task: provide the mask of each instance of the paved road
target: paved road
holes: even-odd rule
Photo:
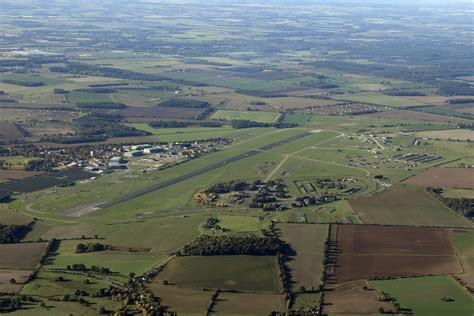
[[[210,165],[208,166],[177,177],[152,186],[140,191],[131,193],[105,203],[100,204],[95,206],[102,209],[111,207],[141,196],[179,183],[188,179],[198,176],[226,165],[277,147],[291,142],[312,134],[311,132],[306,132],[259,148],[230,158]]]

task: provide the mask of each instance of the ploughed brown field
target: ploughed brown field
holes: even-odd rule
[[[380,295],[380,293],[369,285],[367,281],[355,281],[338,286],[325,292],[325,302],[323,308],[324,313],[345,314],[377,314],[379,309],[382,308],[386,311],[394,311],[395,309],[391,302],[384,302],[376,300]]]
[[[0,121],[0,142],[9,142],[19,140],[23,140],[23,136],[20,132],[11,122],[5,121]]]
[[[246,314],[253,315],[269,315],[272,311],[285,312],[286,307],[286,303],[284,295],[276,294],[258,294],[242,293],[220,292],[212,311],[218,314],[223,314],[242,315]]]
[[[450,274],[461,273],[462,269],[453,249],[447,231],[439,228],[416,227],[373,226],[359,225],[343,225],[338,227],[337,236],[337,245],[336,264],[332,281],[338,283],[351,280],[368,279],[376,277],[392,277],[437,274]]]
[[[8,293],[12,293],[20,291],[23,286],[28,280],[33,271],[15,270],[6,270],[0,269],[0,292]],[[15,283],[10,283],[10,279],[15,279]]]
[[[48,243],[42,242],[44,243],[27,243],[5,244],[0,244],[0,269],[30,270],[34,269],[39,263],[39,261],[45,252]]]
[[[295,253],[289,253],[290,260],[286,263],[290,271],[293,284],[292,285],[294,291],[297,291],[302,285],[308,290],[312,288],[317,289],[321,281],[320,280],[323,267],[322,264],[324,253],[324,244],[326,240],[328,227],[324,225],[298,224],[278,224],[276,228],[280,238],[291,247]]]
[[[412,185],[428,187],[448,187],[453,188],[474,189],[474,169],[470,168],[433,168],[428,170],[410,178],[404,181],[404,183]]]
[[[38,175],[43,174],[43,172],[27,171],[19,170],[6,170],[0,169],[0,179],[5,180],[17,180],[26,178]]]

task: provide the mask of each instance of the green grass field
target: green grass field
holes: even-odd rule
[[[356,102],[367,103],[384,106],[395,107],[402,107],[423,106],[424,104],[422,103],[406,99],[402,97],[393,96],[385,95],[381,93],[371,92],[367,93],[347,94],[340,95],[336,95],[332,97],[333,99],[347,101]]]
[[[441,277],[425,277],[378,281],[370,281],[371,284],[380,291],[388,292],[391,297],[395,298],[402,308],[411,310],[413,314],[423,316],[440,315],[470,315],[474,309],[474,300],[455,280],[449,277],[439,276]],[[442,300],[444,298],[452,298],[453,302],[446,302]]]
[[[215,128],[207,127],[198,127],[176,128],[153,128],[144,123],[128,123],[127,126],[131,126],[141,130],[149,132],[155,135],[159,136],[160,141],[170,142],[183,141],[203,140],[220,137],[225,138],[233,138],[237,137],[241,134],[251,132],[258,131],[258,128],[244,129],[234,129],[229,126],[224,126]]]
[[[222,289],[256,292],[280,292],[281,289],[276,258],[271,256],[192,256],[190,257],[178,257],[169,263],[163,271],[157,276],[161,280],[166,280],[177,285],[186,287]]]
[[[124,249],[120,251],[106,251],[89,253],[75,254],[76,245],[81,242],[85,243],[95,241],[93,240],[84,241],[76,240],[73,241],[62,241],[57,255],[51,258],[52,264],[47,264],[43,267],[46,269],[65,269],[67,265],[71,265],[79,263],[83,263],[88,267],[92,266],[107,267],[113,272],[118,272],[125,276],[132,272],[139,274],[143,273],[164,259],[164,256],[159,254],[151,254],[147,252],[128,252]],[[99,240],[96,242],[104,242]]]
[[[263,123],[273,123],[277,121],[280,116],[280,114],[276,112],[251,111],[245,111],[223,110],[219,110],[210,117],[213,119],[230,121],[235,120],[246,120],[258,122]]]

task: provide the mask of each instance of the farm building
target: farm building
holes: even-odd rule
[[[127,157],[138,157],[143,155],[143,152],[140,150],[132,150],[134,151],[126,152],[125,155]]]
[[[146,154],[157,153],[163,152],[164,151],[163,147],[158,146],[154,146],[156,147],[146,148],[142,151]]]
[[[127,168],[127,165],[128,161],[122,157],[116,156],[117,157],[113,157],[110,159],[108,164],[110,169],[123,169]]]

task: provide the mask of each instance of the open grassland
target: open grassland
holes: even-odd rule
[[[257,217],[250,216],[228,215],[218,215],[219,223],[221,227],[229,229],[234,232],[257,232],[261,230],[259,229],[265,228],[264,222],[263,222]]]
[[[188,257],[178,257],[172,260],[158,276],[161,281],[166,280],[175,285],[186,287],[199,288],[224,289],[231,290],[257,292],[272,292],[277,293],[281,291],[277,261],[276,257],[270,256],[192,256]]]
[[[201,315],[206,314],[209,305],[211,301],[212,296],[216,291],[205,291],[188,288],[184,288],[172,286],[163,285],[161,281],[156,280],[149,285],[149,289],[160,298],[160,303],[171,311],[186,315],[189,314]]]
[[[329,203],[317,208],[311,206],[290,210],[276,214],[273,216],[283,222],[288,222],[292,223],[297,222],[320,223],[361,223],[361,222],[346,200],[334,201],[336,202]]]
[[[402,309],[409,309],[414,315],[454,315],[458,316],[471,314],[474,307],[474,301],[470,295],[453,279],[449,277],[439,276],[430,277],[412,278],[378,281],[370,281],[371,284],[380,291],[384,291],[397,300]],[[448,303],[442,299],[452,298],[454,300]]]
[[[419,174],[404,181],[406,184],[419,186],[426,187],[444,187],[453,188],[470,189],[474,189],[474,169],[470,168],[433,168]]]
[[[115,250],[77,254],[75,251],[77,244],[91,242],[101,242],[101,240],[95,241],[96,240],[85,241],[75,240],[73,241],[62,241],[56,255],[52,256],[44,266],[47,269],[64,269],[69,265],[80,263],[84,264],[88,267],[93,266],[107,267],[112,271],[127,275],[132,272],[137,274],[141,274],[160,262],[164,257],[159,254],[151,254],[144,250],[138,251],[129,251],[133,249],[126,248]]]
[[[320,286],[323,269],[324,246],[328,232],[328,225],[292,224],[277,224],[276,230],[280,238],[288,245],[287,254],[289,257],[287,264],[291,274],[293,292],[297,292],[302,287],[309,290],[311,289],[315,290]]]
[[[299,293],[294,296],[294,300],[293,304],[291,308],[295,310],[299,310],[303,308],[303,307],[314,306],[319,306],[319,302],[321,295],[321,293]]]
[[[432,139],[455,140],[461,140],[466,141],[464,140],[474,141],[474,131],[466,129],[456,129],[454,130],[445,130],[427,131],[417,132],[415,135],[419,137],[427,138]]]
[[[279,294],[257,294],[225,292],[220,292],[210,314],[211,315],[268,315],[274,312],[284,313],[286,308],[286,301],[284,296]]]
[[[389,189],[371,196],[354,199],[349,201],[351,206],[365,224],[402,225],[434,226],[449,227],[472,227],[472,224],[466,219],[455,213],[439,202],[431,195],[422,188],[414,187],[403,185],[395,185]]]
[[[211,116],[211,119],[224,120],[228,121],[237,120],[246,120],[263,123],[273,123],[277,121],[280,116],[281,115],[277,112],[251,111],[245,111],[223,110],[219,110]]]
[[[452,247],[448,232],[444,229],[423,227],[390,227],[367,225],[340,225],[337,230],[337,248],[340,252],[334,254],[336,258],[334,273],[334,279],[331,278],[331,282],[340,283],[347,281],[379,277],[394,277],[439,274],[453,274],[462,272],[462,269]]]
[[[36,227],[27,237],[31,239],[43,238],[48,240],[53,238],[60,239],[69,239],[73,238],[80,239],[83,235],[91,239],[95,234],[100,238],[103,243],[124,248],[132,248],[136,247],[149,248],[151,254],[168,254],[176,251],[195,238],[200,234],[199,228],[206,220],[207,216],[190,216],[185,218],[177,217],[172,217],[154,218],[153,214],[149,214],[150,218],[143,220],[121,223],[85,226],[86,225],[62,225],[58,222],[53,225],[44,225]]]
[[[2,254],[0,258],[0,269],[10,269],[27,270],[31,270],[35,269],[38,265],[41,258],[45,252],[48,243],[18,243],[14,244],[0,244],[0,253]]]
[[[333,314],[348,314],[352,313],[363,314],[374,314],[378,313],[380,308],[383,308],[385,312],[395,311],[393,304],[390,302],[386,302],[378,301],[377,298],[381,295],[378,291],[371,289],[366,289],[363,287],[370,288],[369,284],[365,281],[357,281],[351,282],[337,286],[326,291],[323,309],[324,313]]]
[[[403,107],[420,106],[425,104],[419,102],[407,99],[402,97],[385,95],[381,93],[372,92],[368,93],[348,94],[340,95],[336,95],[332,97],[334,99],[346,101],[366,103],[384,106],[395,107]]]
[[[171,128],[153,128],[144,123],[135,123],[126,125],[152,133],[154,135],[158,136],[159,140],[165,142],[188,141],[199,140],[203,140],[215,138],[235,138],[242,134],[254,131],[259,129],[244,130],[240,129],[234,129],[229,126],[217,127],[218,128],[204,127]]]
[[[65,210],[81,205],[106,201],[115,197],[142,189],[154,184],[171,179],[197,169],[207,166],[211,163],[220,161],[279,140],[302,133],[302,129],[276,130],[271,129],[262,133],[249,132],[251,139],[245,140],[223,150],[198,158],[168,169],[141,174],[138,170],[116,172],[112,174],[99,177],[97,180],[77,185],[76,187],[60,188],[55,188],[54,192],[37,191],[16,201],[12,205],[26,208],[37,215],[41,212],[61,214]],[[235,179],[235,175],[225,170],[230,167],[235,168],[239,166],[239,174],[248,167],[242,168],[242,164],[246,166],[252,165],[252,159],[244,159],[239,162],[213,171],[198,177],[193,178],[168,188],[135,199],[118,206],[112,210],[102,210],[93,214],[107,214],[107,220],[121,218],[123,221],[123,212],[127,213],[133,217],[139,212],[155,212],[166,209],[181,208],[189,202],[196,188],[207,185],[213,182],[221,182],[225,179]],[[160,199],[160,204],[155,203],[155,197]],[[179,197],[173,192],[180,192]],[[253,170],[247,172],[252,175]],[[255,177],[255,172],[251,177]],[[222,177],[225,173],[226,177]]]

